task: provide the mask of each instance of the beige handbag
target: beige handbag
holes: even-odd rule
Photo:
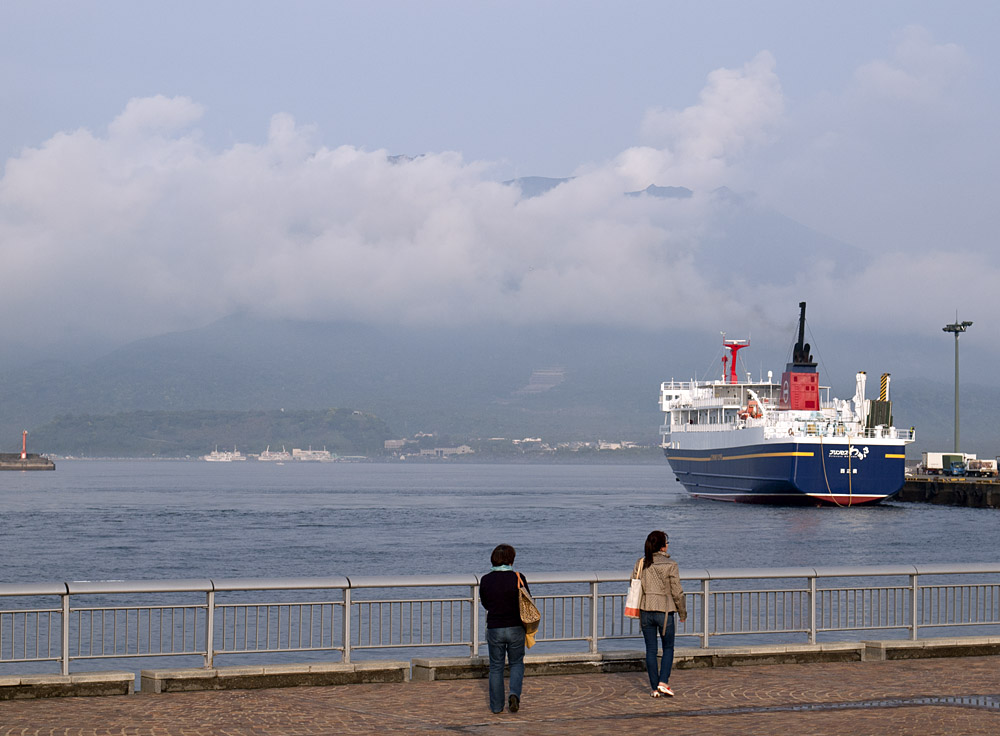
[[[536,605],[527,590],[522,584],[522,579],[519,573],[516,573],[518,581],[519,611],[521,620],[525,627],[526,633],[526,640],[525,644],[526,648],[531,648],[535,642],[535,635],[539,627],[541,615]]]

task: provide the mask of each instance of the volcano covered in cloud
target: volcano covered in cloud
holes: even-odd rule
[[[962,53],[910,32],[893,57],[859,68],[854,89],[791,113],[771,54],[762,52],[741,67],[714,70],[690,107],[647,111],[635,143],[607,161],[585,163],[556,177],[508,178],[496,161],[468,161],[450,150],[410,155],[323,142],[321,131],[278,112],[260,140],[209,146],[199,126],[212,111],[189,97],[135,97],[104,127],[61,131],[7,159],[0,182],[0,249],[5,277],[0,306],[6,317],[0,395],[6,427],[31,428],[55,413],[149,408],[348,405],[374,409],[401,430],[419,423],[463,427],[495,420],[497,428],[582,430],[582,406],[589,406],[594,430],[636,432],[656,423],[655,392],[660,379],[714,375],[719,330],[755,340],[750,370],[780,370],[800,300],[808,300],[827,377],[846,396],[856,370],[949,379],[951,356],[939,330],[960,299],[964,319],[994,312],[998,258],[990,248],[954,249],[947,257],[962,267],[943,268],[936,207],[969,200],[968,185],[920,182],[895,122],[901,116],[932,138],[963,69]],[[988,323],[978,321],[962,352],[966,375],[982,380],[994,358]],[[903,172],[894,178],[871,163],[889,140]],[[564,378],[543,391],[525,391],[536,371],[558,370]],[[811,227],[783,214],[782,202],[812,214]],[[864,243],[827,233],[873,233]],[[935,198],[909,201],[930,186]]]
[[[9,321],[7,338],[26,349],[63,344],[121,345],[134,339],[201,326],[238,312],[266,318],[393,325],[598,325],[658,330],[665,316],[683,311],[687,324],[711,330],[752,308],[768,324],[783,324],[784,304],[797,302],[805,286],[813,300],[838,303],[834,319],[848,324],[870,308],[839,297],[844,289],[884,283],[889,254],[852,259],[849,246],[809,232],[755,199],[741,163],[770,139],[783,120],[785,104],[773,59],[764,51],[741,68],[712,71],[697,103],[682,110],[651,110],[642,123],[642,143],[605,162],[585,164],[543,191],[529,192],[494,176],[495,165],[448,152],[402,155],[320,143],[320,132],[281,113],[272,118],[264,142],[238,142],[220,151],[204,143],[198,126],[207,110],[187,97],[134,98],[104,130],[63,131],[7,160],[0,186],[0,249],[11,278],[0,295],[0,310],[24,317]],[[883,288],[868,298],[892,299]]]

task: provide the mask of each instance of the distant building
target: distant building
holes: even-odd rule
[[[473,454],[474,450],[469,445],[462,445],[454,448],[445,448],[423,449],[419,452],[422,457],[433,457],[442,458],[457,455]]]

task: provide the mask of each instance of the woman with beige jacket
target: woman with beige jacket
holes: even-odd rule
[[[683,623],[687,617],[685,597],[680,582],[678,565],[667,552],[668,538],[664,532],[658,530],[650,533],[645,541],[644,556],[637,561],[632,577],[641,579],[643,592],[640,602],[640,626],[646,647],[646,665],[653,697],[674,696],[673,692],[668,683],[672,666],[676,625],[675,613]],[[657,635],[662,641],[662,656],[660,664],[657,668]]]

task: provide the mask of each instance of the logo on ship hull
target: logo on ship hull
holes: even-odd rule
[[[833,458],[846,458],[850,455],[851,459],[863,460],[869,455],[869,448],[866,446],[862,448],[856,447],[851,447],[849,451],[846,449],[830,449],[829,452],[828,457]]]

